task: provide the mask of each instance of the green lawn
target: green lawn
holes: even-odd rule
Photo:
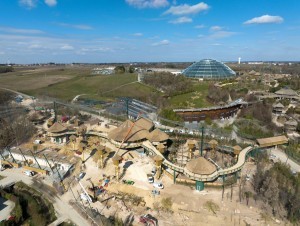
[[[54,84],[47,87],[32,90],[28,90],[27,93],[34,96],[39,96],[48,95],[57,98],[67,100],[73,99],[76,95],[83,94],[88,94],[82,98],[100,99],[104,100],[123,96],[134,97],[143,99],[155,90],[149,87],[143,85],[136,82],[137,80],[137,75],[133,74],[115,74],[115,75],[82,76],[78,76],[65,81]]]

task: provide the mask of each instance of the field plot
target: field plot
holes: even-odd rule
[[[88,74],[90,73],[90,69],[86,68],[69,67],[65,67],[61,66],[62,67],[50,67],[28,68],[18,68],[13,72],[5,73],[0,75],[0,81],[1,87],[3,87],[18,91],[25,91],[38,89],[53,85],[57,83],[65,81],[76,77],[77,76]]]
[[[211,105],[206,99],[206,98],[208,91],[209,82],[194,82],[193,85],[194,85],[194,89],[195,91],[183,94],[178,95],[171,97],[171,103],[172,107],[177,108],[198,108],[207,107]]]
[[[149,94],[155,90],[149,87],[143,85],[137,82],[137,76],[134,74],[117,74],[108,76],[107,75],[99,76],[77,76],[67,80],[57,83],[48,86],[46,89],[42,87],[41,88],[29,90],[27,91],[30,95],[37,96],[47,95],[53,97],[70,101],[77,95],[84,94],[88,94],[83,98],[102,100],[118,97],[125,97],[123,96],[145,99]]]

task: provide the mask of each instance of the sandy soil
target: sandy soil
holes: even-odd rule
[[[254,200],[250,198],[248,207],[244,198],[240,204],[238,197],[238,185],[233,186],[233,197],[231,201],[230,197],[231,189],[226,187],[222,201],[222,188],[205,188],[205,190],[200,192],[191,187],[177,184],[173,184],[172,179],[165,175],[160,180],[165,187],[159,196],[151,195],[152,185],[147,182],[146,174],[150,172],[153,166],[151,159],[147,157],[141,158],[136,152],[132,160],[133,164],[129,166],[124,178],[134,180],[135,185],[125,185],[112,179],[107,188],[108,193],[99,196],[99,200],[104,200],[111,197],[112,194],[122,193],[133,194],[142,197],[145,202],[145,206],[136,206],[129,202],[124,202],[114,198],[107,201],[93,203],[92,206],[100,211],[106,216],[115,214],[124,219],[132,213],[134,216],[134,225],[139,225],[138,220],[140,215],[148,213],[154,216],[158,219],[159,225],[217,225],[246,225],[246,223],[252,225],[284,225],[283,221],[276,224],[275,219],[270,219],[266,222],[261,216],[260,203],[256,204]],[[89,181],[85,179],[91,178],[95,184],[99,184],[99,179],[103,179],[103,174],[113,177],[115,168],[109,160],[105,169],[98,169],[96,163],[90,159],[86,164],[86,177],[82,180],[82,184],[86,187],[91,186]],[[172,208],[173,213],[161,211],[157,211],[153,209],[153,203],[161,203],[161,199],[171,197],[173,205]],[[218,205],[220,209],[215,214],[205,208],[206,201],[212,201]],[[249,174],[251,178],[256,166],[252,163],[247,163],[242,172],[242,175]],[[246,181],[245,190],[252,190],[251,181]],[[80,190],[78,184],[74,189]],[[124,166],[124,162],[120,166],[120,170]],[[145,208],[150,206],[150,210]]]

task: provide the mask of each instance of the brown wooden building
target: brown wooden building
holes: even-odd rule
[[[243,105],[243,102],[234,102],[234,103],[223,106],[219,106],[208,108],[188,109],[174,109],[174,112],[183,118],[184,121],[189,122],[198,121],[196,122],[202,121],[208,118],[213,119],[211,120],[218,119],[222,119],[234,116],[237,112]]]

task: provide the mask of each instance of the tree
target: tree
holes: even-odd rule
[[[114,70],[116,74],[117,73],[125,73],[126,69],[125,70],[125,66],[121,65],[117,66],[116,66]]]
[[[220,210],[220,207],[215,203],[211,200],[208,201],[204,203],[204,208],[208,210],[209,211],[210,211],[214,214],[218,213],[216,212]]]
[[[130,64],[128,71],[130,73],[134,73],[135,72],[135,68],[131,65]]]
[[[247,191],[243,194],[245,194],[247,206],[248,206],[249,202],[249,198],[253,196],[253,194],[249,191]]]
[[[163,209],[163,210],[168,211],[172,211],[172,207],[173,203],[171,198],[169,197],[165,198],[164,197],[161,201],[161,205]]]

